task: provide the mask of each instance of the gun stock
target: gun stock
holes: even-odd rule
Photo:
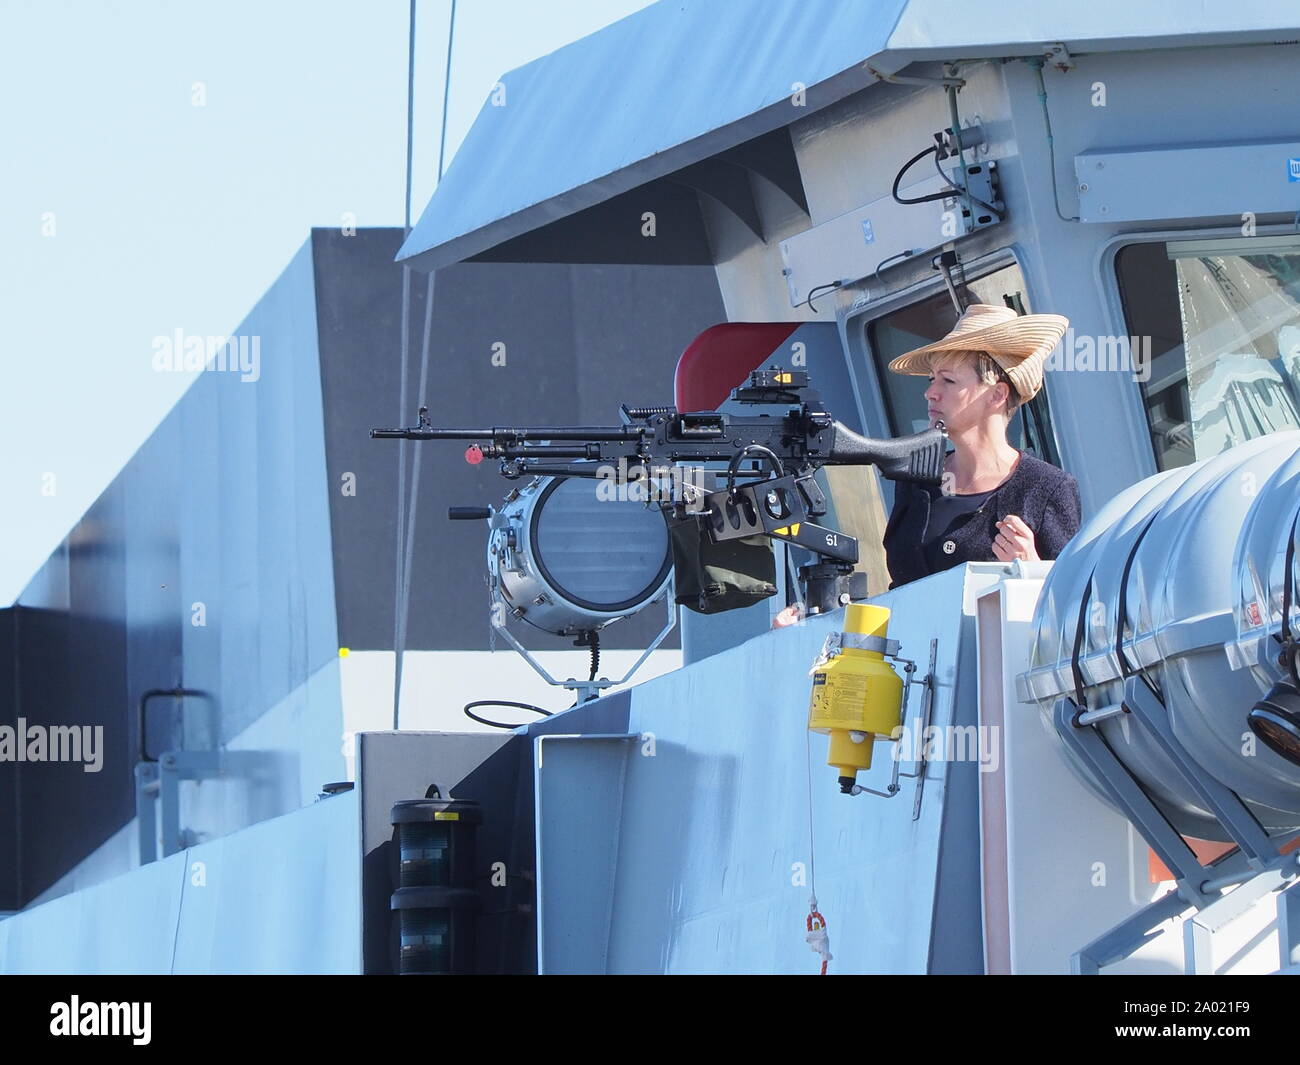
[[[874,465],[886,479],[938,484],[942,478],[947,436],[942,427],[935,427],[916,434],[895,439],[876,439],[863,437],[836,421],[830,447],[822,462],[827,465]]]

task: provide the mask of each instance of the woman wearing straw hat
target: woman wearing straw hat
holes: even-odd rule
[[[894,505],[883,538],[893,588],[966,561],[1054,560],[1080,525],[1080,503],[1076,479],[1064,471],[1008,444],[1007,426],[1018,407],[1041,389],[1045,359],[1064,334],[1069,320],[1056,314],[1019,315],[1011,308],[977,304],[968,307],[948,335],[891,361],[891,371],[930,377],[925,394],[931,423],[943,422],[954,449],[947,455],[942,486],[896,481]]]

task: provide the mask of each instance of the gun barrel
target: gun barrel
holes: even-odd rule
[[[578,427],[567,426],[563,427],[534,427],[495,429],[494,433],[505,434],[493,439],[505,439],[519,441],[553,441],[558,440],[604,442],[615,442],[637,440],[653,433],[649,428],[640,426],[596,426]]]
[[[413,428],[376,428],[370,430],[370,438],[375,439],[411,439],[415,440],[434,439],[482,439],[490,436],[491,430],[466,431]]]
[[[593,442],[583,444],[555,445],[529,443],[526,447],[486,444],[480,445],[483,457],[496,459],[551,458],[561,458],[598,460],[602,458],[600,444]]]
[[[416,427],[401,429],[372,429],[369,434],[375,439],[451,440],[491,441],[496,444],[565,440],[570,441],[615,442],[634,441],[652,434],[653,430],[644,426],[579,426],[543,427],[499,427],[472,429],[450,429],[427,427]]]

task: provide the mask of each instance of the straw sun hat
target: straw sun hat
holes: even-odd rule
[[[1069,324],[1067,318],[1053,314],[1018,315],[1014,308],[973,303],[962,314],[951,331],[940,340],[908,352],[890,362],[889,369],[902,374],[929,375],[933,355],[950,351],[984,351],[1007,373],[1022,402],[1033,397],[1041,389],[1046,358],[1063,336]]]

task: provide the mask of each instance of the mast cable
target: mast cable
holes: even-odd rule
[[[417,522],[422,450],[418,448],[414,451],[409,508],[407,504],[405,447],[408,442],[404,439],[399,442],[399,481],[394,644],[395,668],[393,729],[399,729],[401,687],[408,620],[415,537]],[[415,0],[411,0],[409,20],[408,90],[405,234],[409,237],[413,156],[413,116],[415,49]],[[437,174],[439,185],[444,171],[456,5],[456,0],[451,1],[448,29]],[[425,405],[436,272],[430,271],[427,279],[419,381],[417,396],[419,405]],[[408,385],[409,297],[410,266],[403,266],[401,416],[406,418]]]

